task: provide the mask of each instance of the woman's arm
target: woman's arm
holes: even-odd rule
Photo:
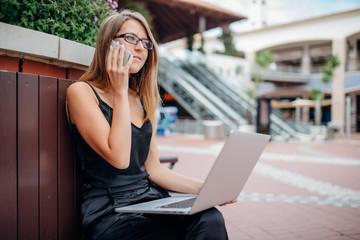
[[[67,101],[72,123],[74,123],[82,136],[89,146],[113,166],[120,169],[124,169],[128,167],[130,160],[131,138],[131,125],[128,92],[128,74],[129,68],[132,62],[132,57],[129,61],[123,68],[122,63],[122,58],[124,49],[119,46],[111,50],[107,58],[107,69],[113,88],[111,89],[113,100],[113,116],[111,128],[98,106],[97,100],[91,89],[86,83],[78,82],[71,85],[67,91]]]
[[[198,180],[188,177],[184,176],[173,171],[161,165],[159,159],[156,141],[155,137],[153,136],[151,143],[148,157],[145,163],[145,167],[149,175],[150,180],[156,184],[168,190],[178,192],[194,194],[198,194],[203,183],[203,181]]]

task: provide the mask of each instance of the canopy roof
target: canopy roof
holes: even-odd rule
[[[316,106],[316,101],[312,100],[304,99],[299,99],[289,102],[282,102],[275,100],[271,100],[271,106],[275,108],[291,108],[302,107],[306,107],[315,108]],[[322,107],[331,105],[332,102],[331,99],[327,99],[329,100],[325,100],[321,101],[321,105]]]
[[[194,33],[199,32],[200,26],[200,18],[203,16],[205,20],[202,24],[203,30],[208,30],[217,27],[227,26],[232,22],[241,20],[246,18],[244,16],[201,0],[145,0],[146,6],[153,18],[152,27],[153,25],[153,31],[159,43],[163,43],[185,37],[187,36],[189,32]],[[126,0],[119,1],[119,7],[126,7]]]

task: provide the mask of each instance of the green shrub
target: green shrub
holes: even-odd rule
[[[219,51],[215,51],[215,53],[231,56],[240,57],[242,57],[242,53],[238,52],[233,42],[233,37],[231,33],[229,32],[223,32],[222,35],[217,39],[221,39],[223,42],[225,50],[224,52]]]
[[[260,65],[263,68],[267,68],[271,62],[272,63],[274,61],[274,57],[273,53],[269,50],[267,50],[260,52],[256,57],[256,63]]]
[[[322,80],[324,83],[328,83],[332,80],[335,68],[339,66],[340,64],[340,60],[339,62],[338,56],[332,55],[326,59],[326,60],[324,68],[322,70]]]
[[[16,0],[1,0],[1,4],[0,21],[11,24],[51,34],[70,40],[76,41],[87,45],[94,46],[95,44],[96,38],[101,22],[113,9],[117,7],[117,3],[110,0],[56,0],[24,0],[20,1]]]
[[[310,94],[309,99],[312,100],[319,100],[317,99],[324,100],[322,99],[323,97],[321,92],[322,91],[316,88],[312,88],[311,90],[310,88]]]

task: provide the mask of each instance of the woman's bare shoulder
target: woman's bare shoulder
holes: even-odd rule
[[[71,104],[71,102],[75,102],[79,103],[83,102],[85,103],[90,101],[88,100],[94,100],[94,103],[98,104],[97,98],[96,97],[91,88],[87,83],[83,82],[75,82],[68,87],[67,92],[67,99]]]
[[[74,92],[79,93],[77,92],[89,91],[89,87],[90,88],[87,83],[80,81],[76,81],[78,82],[75,82],[68,87],[67,92],[68,94]]]
[[[93,97],[94,94],[93,94],[91,89],[89,85],[87,83],[83,82],[75,82],[68,87],[67,92],[67,98],[71,98],[76,97],[74,98],[81,97]]]

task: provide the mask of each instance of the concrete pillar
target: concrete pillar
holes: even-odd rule
[[[301,121],[301,107],[297,106],[295,109],[295,111],[296,123],[300,123]]]
[[[201,37],[200,42],[200,47],[201,51],[204,51],[204,38],[203,33],[206,29],[206,17],[203,15],[202,14],[199,18],[199,32]]]
[[[295,121],[296,123],[300,123],[301,121],[301,108],[300,106],[296,106],[295,109]],[[296,97],[296,100],[300,100],[299,96],[297,99]]]
[[[358,57],[357,44],[357,39],[355,38],[354,38],[347,40],[349,41],[348,48],[349,48],[348,50],[347,69],[350,71],[356,71],[357,69],[357,61]]]
[[[206,17],[203,15],[202,14],[199,18],[199,32],[201,33],[206,30]]]
[[[351,120],[350,118],[351,131],[354,132],[356,131],[356,123],[357,119],[356,110],[357,105],[356,100],[356,93],[352,93],[349,95],[351,98]]]
[[[223,33],[230,33],[230,24],[226,23],[228,24],[224,24],[220,26],[222,30]]]
[[[310,108],[308,107],[304,107],[303,106],[302,111],[301,121],[305,123],[308,123],[310,118]],[[309,95],[305,94],[307,95],[303,95],[302,98],[305,99],[309,99]]]
[[[226,50],[226,45],[229,44],[229,39],[225,39],[224,37],[228,35],[231,35],[230,27],[228,23],[227,23],[225,24],[224,24],[220,26],[222,30],[222,35],[223,33],[222,37],[223,37],[224,50]],[[234,44],[234,40],[233,43],[231,44]]]
[[[305,123],[308,123],[310,118],[310,113],[309,115],[310,111],[310,108],[308,107],[303,107],[302,110],[302,114],[301,121]]]
[[[345,119],[346,119],[345,128],[347,130],[345,130],[347,138],[348,137],[350,137],[351,123],[351,101],[350,96],[347,96],[345,102],[346,100],[346,112],[345,110],[346,114]]]
[[[315,123],[316,125],[320,125],[321,123],[321,113],[322,115],[321,108],[321,100],[319,99],[316,100],[315,109]]]
[[[310,74],[311,70],[311,63],[310,54],[309,45],[304,45],[303,48],[302,55],[301,66],[301,70],[302,74]]]
[[[254,51],[250,51],[245,53],[245,58],[247,61],[249,65],[249,69],[251,73],[252,72],[255,70],[256,52]]]
[[[334,39],[332,42],[332,54],[338,56],[340,62],[340,66],[335,69],[334,74],[332,81],[332,97],[331,118],[332,126],[339,131],[339,133],[343,134],[345,129],[344,130],[345,124],[345,103],[344,84],[345,72],[346,50],[346,39]]]
[[[245,77],[247,78],[250,85],[254,84],[251,81],[251,74],[255,72],[256,68],[255,70],[256,53],[255,51],[250,51],[245,53],[245,58],[247,61],[249,65],[249,69],[248,76]]]

